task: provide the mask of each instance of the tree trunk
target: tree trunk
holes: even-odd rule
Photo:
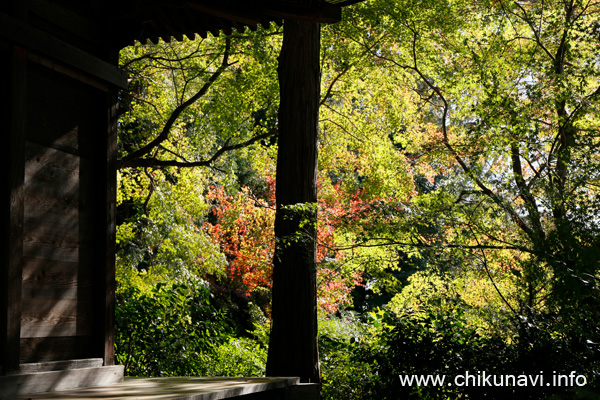
[[[284,24],[284,35],[278,70],[280,90],[279,128],[276,186],[277,209],[275,223],[276,246],[274,260],[272,303],[272,326],[267,365],[267,376],[299,376],[302,382],[320,382],[317,335],[316,270],[316,209],[317,136],[320,82],[320,27],[318,23],[286,20]]]

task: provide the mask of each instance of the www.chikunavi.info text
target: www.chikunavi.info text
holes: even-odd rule
[[[559,373],[545,374],[543,371],[538,374],[489,374],[484,371],[471,372],[467,371],[464,373],[453,376],[443,375],[420,375],[416,374],[406,375],[399,375],[400,382],[402,386],[446,386],[497,387],[518,387],[545,386],[564,387],[583,386],[587,384],[587,380],[585,376],[572,371],[569,373]]]

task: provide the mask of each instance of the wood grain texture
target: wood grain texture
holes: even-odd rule
[[[42,258],[54,261],[77,262],[79,261],[79,252],[77,247],[57,247],[53,245],[44,243],[40,241],[28,241],[23,244],[23,254],[27,257],[35,257]]]
[[[94,284],[93,273],[90,268],[81,267],[79,263],[73,262],[65,262],[42,259],[29,257],[25,257],[23,268],[23,284],[22,293],[23,297],[54,299],[76,299],[80,296],[86,294],[91,297]]]
[[[55,392],[84,387],[109,386],[123,381],[123,366],[112,366],[110,367],[86,368],[57,371],[40,372],[29,374],[21,374],[8,377],[0,377],[0,399],[13,399],[17,396],[43,392]]]
[[[124,382],[100,388],[79,389],[61,393],[47,393],[18,398],[19,400],[25,398],[33,400],[63,399],[114,400],[130,399],[145,400],[159,399],[168,400],[214,400],[225,399],[248,400],[288,400],[287,393],[292,392],[299,379],[295,377],[279,377],[271,378],[259,377],[239,378],[217,377],[164,377],[160,378],[125,378]],[[319,397],[303,397],[304,400],[317,400]]]
[[[103,366],[103,360],[100,358],[91,358],[89,359],[84,359],[66,360],[45,362],[23,363],[20,366],[20,373],[25,374],[30,373],[67,370],[85,368],[97,368]]]
[[[26,363],[47,362],[61,360],[80,359],[89,357],[89,350],[93,342],[91,336],[72,336],[69,337],[22,338],[20,341],[20,360],[21,364]]]
[[[8,38],[14,42],[32,49],[32,50],[51,57],[77,69],[85,71],[89,74],[118,87],[123,88],[127,88],[127,76],[114,65],[94,56],[71,44],[47,34],[41,30],[4,14],[0,14],[0,36]],[[25,4],[21,0],[19,3]]]
[[[101,327],[99,341],[105,366],[115,365],[115,302],[116,282],[115,273],[116,235],[116,197],[117,141],[118,105],[117,92],[111,92],[107,100],[106,128],[107,134],[104,142],[105,148],[103,188],[104,196],[98,207],[104,210],[103,219],[97,222],[105,227],[103,240],[101,241],[104,245],[101,249],[101,267],[103,284],[100,289],[103,301],[99,311],[103,316],[103,322]],[[115,59],[119,54],[114,54]]]
[[[76,299],[49,299],[23,298],[22,303],[22,312],[21,337],[46,337],[69,336],[81,336],[93,334],[93,316],[89,306],[89,302],[80,298]]]
[[[105,312],[107,296],[104,292],[106,275],[106,184],[105,178],[107,128],[106,109],[107,92],[83,84],[37,65],[33,68],[32,79],[36,86],[27,97],[31,105],[25,145],[24,192],[23,268],[20,361],[34,362],[103,356]]]

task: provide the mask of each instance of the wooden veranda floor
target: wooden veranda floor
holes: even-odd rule
[[[295,377],[285,378],[232,378],[210,377],[165,377],[163,378],[126,378],[124,382],[106,387],[85,388],[67,391],[21,396],[14,398],[20,400],[30,399],[35,400],[118,400],[204,400],[233,399],[243,395],[240,399],[279,399],[283,400],[296,399],[318,399],[318,390],[316,391],[317,397],[313,396],[316,388],[297,384],[299,379]]]

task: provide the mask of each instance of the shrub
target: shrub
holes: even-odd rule
[[[125,366],[125,374],[131,376],[169,376],[206,375],[208,371],[206,365],[211,356],[221,344],[226,343],[230,329],[226,316],[223,312],[216,309],[211,303],[208,289],[200,285],[192,287],[177,284],[167,285],[158,283],[149,293],[143,293],[135,287],[125,287],[117,294],[116,321],[116,360]]]
[[[522,399],[546,399],[597,398],[598,370],[600,363],[597,346],[587,345],[567,328],[563,327],[562,334],[558,334],[556,325],[550,324],[548,314],[531,316],[526,321],[523,316],[518,316],[515,324],[520,325],[520,334],[510,339],[491,335],[483,335],[466,322],[463,309],[458,306],[444,309],[432,307],[427,309],[424,314],[400,315],[383,311],[375,315],[374,324],[377,328],[373,339],[356,349],[364,364],[372,365],[372,372],[378,379],[371,379],[370,393],[374,399],[456,399],[460,398],[493,399],[517,398]],[[454,385],[454,378],[468,372],[471,376],[500,375],[528,376],[528,384],[524,386],[493,386],[491,380],[486,384]],[[402,385],[399,375],[446,376],[445,386],[434,386]],[[582,388],[551,385],[553,374],[568,374],[572,371],[587,377],[587,385]],[[532,383],[531,379],[537,379],[543,372],[543,385]]]
[[[249,338],[242,338],[230,337],[228,341],[217,347],[206,364],[207,371],[207,375],[214,376],[242,376],[246,377],[253,376],[264,376],[265,372],[267,355],[267,349],[254,340]]]
[[[361,343],[368,333],[366,324],[360,321],[357,315],[353,313],[338,313],[339,317],[331,317],[320,320],[319,337],[319,345],[322,381],[322,394],[324,399],[331,400],[343,399],[348,400],[359,400],[371,398],[371,388],[375,377],[373,365],[364,362],[360,352]]]

